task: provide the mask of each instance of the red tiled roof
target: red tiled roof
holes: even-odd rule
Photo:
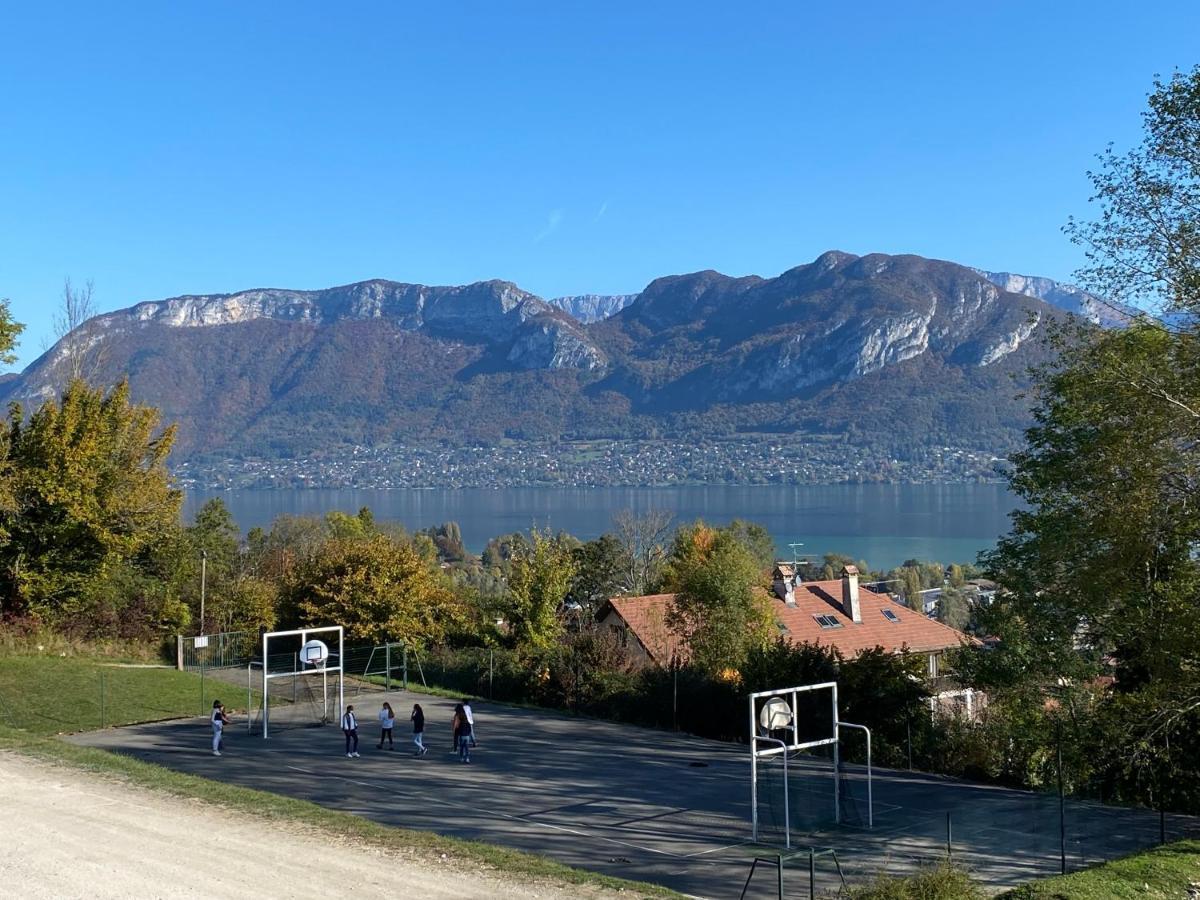
[[[891,600],[888,596],[859,586],[859,602],[862,621],[856,624],[841,608],[842,580],[800,583],[795,589],[796,607],[790,607],[772,594],[772,611],[777,622],[785,628],[781,636],[792,642],[836,647],[844,657],[851,658],[864,651],[880,647],[889,652],[907,651],[928,653],[978,643],[976,639]],[[656,663],[667,664],[676,653],[683,660],[687,655],[686,642],[667,625],[667,616],[673,593],[633,597],[613,598],[609,603]],[[814,618],[819,615],[831,616],[841,627],[823,628]],[[898,621],[891,621],[882,613],[889,609]]]
[[[667,614],[675,594],[658,594],[630,597],[617,597],[609,600],[608,604],[622,619],[653,661],[661,665],[669,665],[674,657],[683,663],[690,654],[686,642],[667,624]]]
[[[842,609],[842,580],[803,582],[795,588],[796,608],[789,607],[781,600],[774,600],[773,611],[776,619],[789,629],[786,638],[797,643],[806,642],[836,647],[847,658],[878,646],[894,653],[905,648],[914,652],[932,652],[978,642],[969,636],[892,600],[885,594],[860,586],[859,601],[862,623],[855,623]],[[832,616],[842,627],[823,629],[815,619],[818,614]],[[894,623],[883,615],[886,608],[899,620]]]

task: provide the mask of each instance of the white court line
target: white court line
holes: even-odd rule
[[[713,853],[731,849],[751,844],[752,840],[746,840],[720,847],[712,848],[683,856],[682,859],[689,859]]]

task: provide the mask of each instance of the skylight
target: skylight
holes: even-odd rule
[[[837,620],[834,616],[826,614],[822,614],[813,616],[822,629],[838,628],[842,626],[841,622]]]
[[[901,621],[892,610],[884,608],[882,611],[883,616],[890,622],[898,623]]]

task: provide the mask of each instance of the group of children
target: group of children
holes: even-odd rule
[[[470,751],[476,744],[474,730],[474,718],[469,699],[465,698],[455,706],[451,727],[454,742],[452,752],[457,752],[461,762],[470,764]],[[353,705],[348,705],[342,717],[341,725],[345,740],[345,754],[347,758],[358,758],[358,724]],[[396,715],[390,703],[384,701],[378,717],[382,728],[377,749],[383,749],[386,741],[389,750],[395,750],[393,737]],[[212,743],[213,756],[221,756],[223,728],[230,721],[220,700],[214,700],[211,718],[213,732]],[[425,717],[420,704],[414,704],[410,717],[413,731],[413,742],[416,746],[415,756],[420,757],[427,755],[428,750],[423,741]]]
[[[451,726],[454,742],[454,749],[458,752],[460,761],[470,763],[470,749],[475,746],[474,719],[469,700],[465,698],[455,706]],[[358,758],[358,724],[353,705],[347,705],[341,724],[346,743],[346,757]],[[394,750],[394,731],[396,715],[390,703],[385,701],[378,715],[381,731],[377,749],[384,749],[385,741],[389,750]],[[425,717],[420,704],[414,704],[410,717],[413,730],[413,741],[416,746],[415,757],[424,756],[429,752],[423,741]]]

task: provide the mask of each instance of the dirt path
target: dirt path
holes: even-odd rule
[[[170,797],[67,768],[32,761],[9,752],[0,752],[0,885],[22,898],[178,898],[375,897],[418,896],[424,898],[556,898],[618,896],[585,888],[519,884],[460,862],[408,858],[373,848],[336,842],[313,833]]]

